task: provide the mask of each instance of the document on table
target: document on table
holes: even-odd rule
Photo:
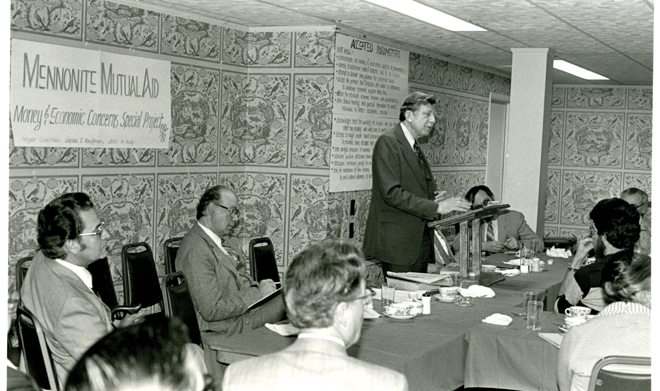
[[[445,278],[448,278],[448,275],[434,274],[427,273],[407,272],[394,272],[388,271],[387,275],[390,276],[419,283],[432,284]]]
[[[556,333],[538,333],[539,337],[547,341],[557,348],[560,348],[562,341],[563,341],[564,335]]]

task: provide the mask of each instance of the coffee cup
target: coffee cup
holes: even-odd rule
[[[566,317],[565,320],[565,324],[567,329],[569,329],[575,326],[580,325],[586,323],[587,320],[585,318],[571,317]]]
[[[590,314],[591,313],[591,309],[587,307],[579,306],[571,306],[565,310],[565,314],[571,317],[586,319],[586,316]]]
[[[408,305],[413,308],[412,309],[410,314],[413,315],[417,315],[422,314],[423,310],[423,303],[419,300],[407,299],[403,301],[400,303]]]
[[[413,306],[409,303],[402,302],[398,303],[392,303],[384,312],[389,315],[400,316],[406,316],[413,315]]]
[[[453,299],[458,295],[459,287],[440,287],[439,290],[439,294],[441,299],[446,299],[444,300]]]

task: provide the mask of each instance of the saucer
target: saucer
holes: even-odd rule
[[[393,319],[404,320],[411,319],[415,317],[417,315],[392,315],[385,313],[383,314],[388,317]]]

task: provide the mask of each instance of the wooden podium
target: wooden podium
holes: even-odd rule
[[[501,210],[509,207],[509,204],[494,204],[482,208],[463,213],[439,220],[428,223],[429,227],[436,229],[444,227],[449,227],[459,223],[459,233],[460,249],[458,255],[459,271],[466,285],[473,284],[478,284],[481,267],[481,243],[483,239],[480,234],[483,220],[496,214]]]

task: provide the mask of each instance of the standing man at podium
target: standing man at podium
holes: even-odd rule
[[[382,263],[383,272],[387,276],[387,271],[404,272],[427,272],[427,266],[433,255],[432,231],[426,224],[435,219],[437,215],[457,211],[467,211],[471,205],[461,197],[447,197],[445,192],[437,192],[435,182],[427,160],[418,145],[418,140],[429,135],[435,123],[435,97],[419,92],[414,92],[406,98],[400,110],[400,124],[390,131],[383,133],[375,143],[372,159],[372,194],[364,241],[364,251],[368,258],[374,258]]]

